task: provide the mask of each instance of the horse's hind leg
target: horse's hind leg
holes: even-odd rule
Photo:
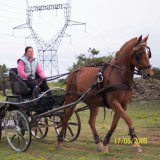
[[[97,146],[97,150],[100,151],[104,150],[103,149],[103,145],[101,140],[99,136],[95,126],[96,120],[96,118],[98,114],[99,107],[91,107],[90,109],[90,113],[89,124],[92,130],[95,142]]]
[[[140,144],[138,142],[138,138],[135,133],[132,121],[131,120],[128,115],[127,115],[119,102],[115,101],[114,102],[112,105],[112,107],[115,112],[116,113],[125,121],[129,128],[129,131],[132,143],[133,143],[133,147],[134,147],[136,152],[142,152],[142,150]]]
[[[103,150],[104,152],[108,153],[108,147],[110,140],[111,137],[113,133],[117,126],[118,122],[120,118],[120,116],[119,115],[115,113],[113,119],[112,124],[110,129],[106,135],[103,141],[104,149]]]
[[[70,107],[66,109],[65,108],[64,115],[64,116],[62,120],[62,127],[60,133],[57,138],[57,141],[56,146],[55,146],[57,150],[62,148],[62,145],[64,132],[67,126],[69,118],[70,118],[72,114],[75,107]]]

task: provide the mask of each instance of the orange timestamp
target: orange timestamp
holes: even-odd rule
[[[126,138],[122,137],[124,138],[114,138],[114,143],[117,144],[132,144],[132,140],[130,138]],[[135,138],[134,140],[134,144],[148,144],[148,138]]]

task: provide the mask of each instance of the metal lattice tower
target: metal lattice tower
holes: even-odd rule
[[[38,60],[45,71],[49,71],[49,76],[52,76],[53,74],[53,70],[56,70],[57,73],[59,73],[58,60],[57,51],[63,37],[66,36],[67,34],[65,35],[65,32],[68,26],[75,25],[86,25],[86,23],[84,23],[73,21],[70,20],[71,12],[71,0],[68,0],[68,3],[57,4],[45,5],[33,6],[29,6],[29,4],[28,0],[26,0],[27,7],[26,8],[26,23],[15,27],[12,29],[16,29],[29,28],[29,29],[31,33],[31,37],[33,38],[38,50]],[[65,22],[63,26],[59,31],[51,40],[47,42],[42,39],[35,31],[32,26],[32,22],[33,12],[49,10],[60,10],[58,9],[63,9],[64,11]]]

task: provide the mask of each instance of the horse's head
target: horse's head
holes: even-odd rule
[[[136,67],[142,75],[144,79],[150,78],[154,73],[152,69],[151,68],[150,62],[149,60],[151,57],[151,51],[149,47],[147,45],[148,36],[143,39],[142,40],[142,36],[140,36],[135,44],[135,45],[133,49],[131,61],[132,65],[136,66]]]

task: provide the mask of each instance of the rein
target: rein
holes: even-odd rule
[[[71,73],[69,71],[68,73],[60,74],[54,76],[48,77],[46,77],[47,82],[48,81],[51,81],[59,78],[67,75]]]
[[[133,74],[137,75],[141,75],[142,74],[141,71],[136,69],[133,71],[128,70],[121,67],[119,65],[113,64],[110,63],[110,65],[122,71],[123,71]],[[147,68],[147,67],[146,66],[146,68]]]

